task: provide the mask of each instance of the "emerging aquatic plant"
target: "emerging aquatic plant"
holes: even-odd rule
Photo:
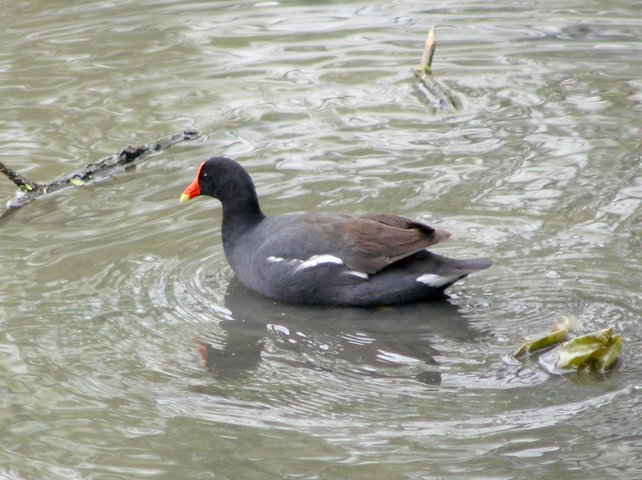
[[[545,351],[550,350],[546,355],[545,362],[541,362],[547,370],[557,373],[564,373],[586,371],[603,373],[615,366],[622,350],[622,335],[613,335],[614,327],[610,327],[602,330],[577,337],[567,341],[568,335],[577,320],[567,316],[561,325],[556,326],[550,334],[525,342],[513,355],[516,359],[521,359],[531,354],[539,354]]]
[[[554,367],[565,370],[568,369],[583,370],[587,369],[594,372],[604,373],[615,365],[621,353],[622,345],[622,339],[621,335],[613,335],[614,326],[602,330],[575,338],[562,344],[558,349],[557,360]]]

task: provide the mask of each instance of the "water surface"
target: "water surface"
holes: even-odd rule
[[[121,149],[190,128],[200,129],[203,138],[153,156],[104,180],[33,202],[0,226],[0,479],[254,478],[358,479],[497,478],[641,478],[642,468],[640,332],[641,290],[642,10],[633,2],[578,2],[491,5],[479,2],[399,2],[293,2],[15,2],[3,8],[0,61],[0,159],[36,181],[50,180]],[[177,198],[195,174],[199,162],[215,153],[234,157],[253,174],[265,212],[319,211],[400,213],[451,230],[453,237],[434,251],[458,257],[491,256],[495,266],[454,286],[449,301],[377,310],[328,309],[277,304],[250,293],[237,283],[224,257],[220,237],[220,205],[207,198],[179,205]],[[550,376],[534,362],[521,364],[509,358],[525,337],[547,331],[566,314],[580,317],[587,332],[615,325],[625,338],[620,368],[602,378]],[[428,98],[412,76],[429,25],[439,28],[434,76],[455,99],[458,109],[443,108]],[[10,201],[16,189],[3,179],[0,194]]]

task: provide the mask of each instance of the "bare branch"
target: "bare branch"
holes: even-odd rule
[[[37,183],[27,179],[0,161],[0,173],[4,174],[19,187],[23,194],[8,203],[7,208],[0,216],[2,218],[33,201],[41,197],[66,188],[83,185],[100,175],[105,174],[113,168],[130,164],[136,160],[141,159],[151,154],[190,140],[198,137],[199,133],[193,130],[185,130],[185,131],[156,141],[149,144],[137,146],[129,146],[117,153],[102,159],[68,175],[47,183]]]

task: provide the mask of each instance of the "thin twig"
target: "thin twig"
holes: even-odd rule
[[[436,37],[434,27],[430,27],[425,44],[420,65],[412,70],[414,74],[426,91],[424,93],[430,102],[435,102],[442,108],[446,106],[455,111],[458,109],[453,99],[437,81],[432,78],[432,63],[434,54],[436,47]]]
[[[13,182],[24,192],[28,192],[33,191],[41,187],[39,184],[28,179],[6,165],[0,161],[0,173],[4,174]]]
[[[27,179],[0,161],[0,173],[4,174],[19,187],[23,193],[8,203],[7,208],[0,216],[2,218],[20,208],[45,195],[70,187],[83,185],[100,175],[105,174],[114,167],[128,165],[151,154],[198,137],[199,133],[193,130],[185,130],[184,132],[160,139],[152,143],[138,146],[129,146],[117,153],[104,158],[95,163],[90,164],[79,170],[48,183],[37,183]]]
[[[433,26],[431,26],[427,36],[425,46],[422,57],[421,63],[419,69],[423,70],[425,74],[430,74],[432,67],[432,61],[434,54],[436,46],[435,35],[435,30]]]

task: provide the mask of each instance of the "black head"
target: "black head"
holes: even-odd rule
[[[244,224],[251,224],[262,220],[264,216],[260,208],[254,185],[250,176],[242,166],[229,158],[221,157],[213,157],[201,164],[195,180],[186,188],[180,198],[181,202],[203,195],[211,196],[219,200],[223,204],[224,222],[239,221]]]
[[[254,194],[255,188],[250,176],[240,164],[228,158],[222,157],[213,157],[201,164],[195,180],[186,188],[181,197],[181,201],[186,201],[200,195],[207,195],[215,198],[223,202],[230,200],[236,197],[246,197],[248,193]]]

